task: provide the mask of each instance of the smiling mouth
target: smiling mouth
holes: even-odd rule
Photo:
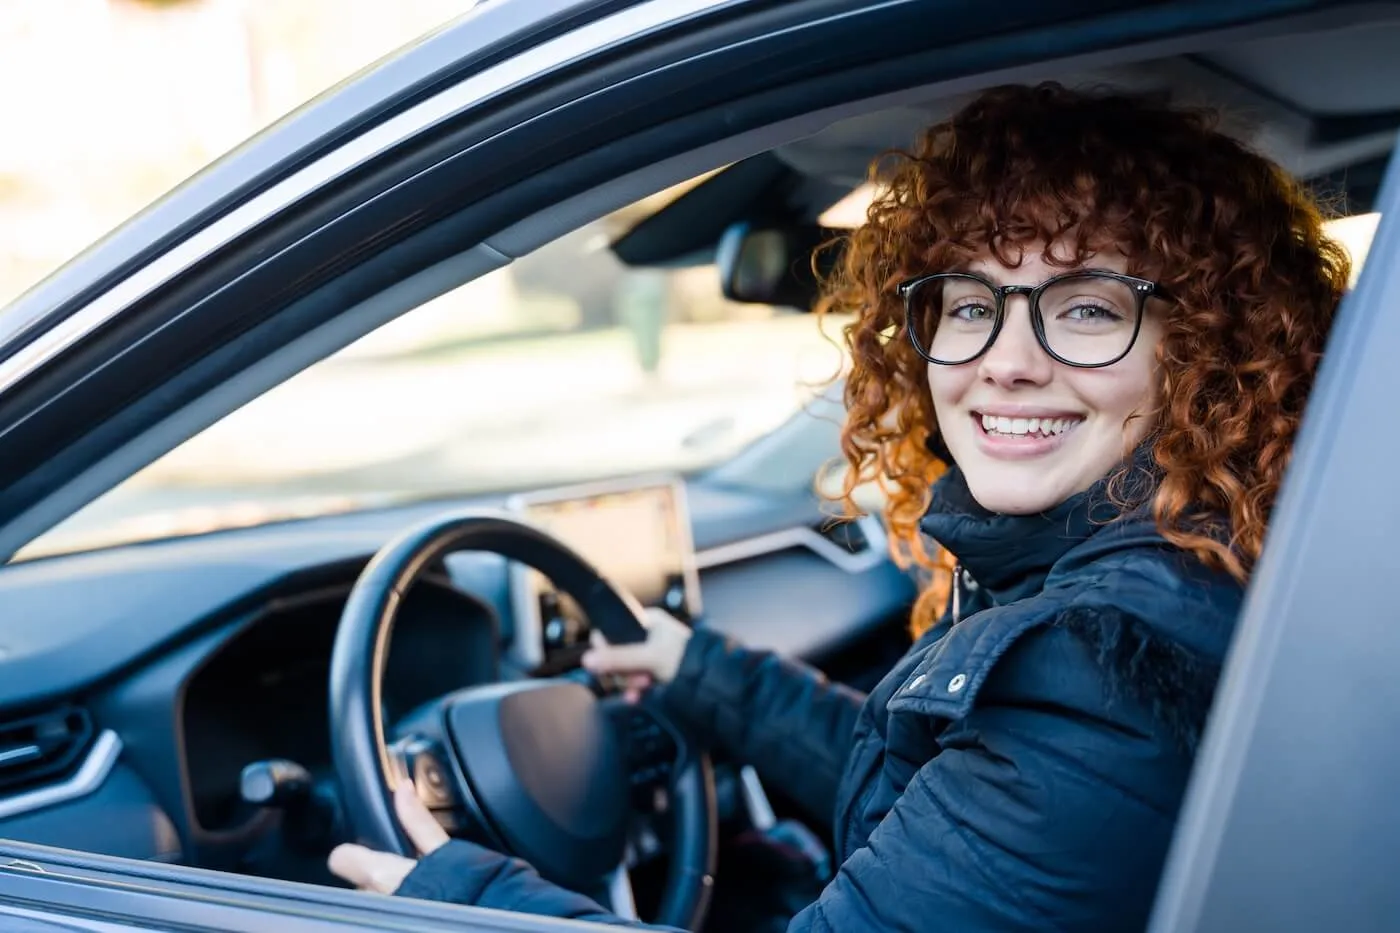
[[[1045,418],[1037,417],[1026,418],[998,416],[974,412],[973,417],[987,435],[993,437],[1048,438],[1066,435],[1084,421],[1083,417],[1069,415]]]

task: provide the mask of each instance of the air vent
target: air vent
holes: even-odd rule
[[[853,555],[862,554],[870,548],[870,542],[859,522],[846,520],[827,519],[812,528],[824,538],[848,553]]]
[[[0,794],[24,790],[35,785],[63,779],[70,774],[90,745],[93,735],[92,724],[86,712],[76,708],[65,708],[22,719],[0,720]]]

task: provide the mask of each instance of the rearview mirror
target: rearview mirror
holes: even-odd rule
[[[724,231],[717,246],[716,257],[724,297],[732,301],[793,307],[806,311],[812,310],[820,291],[819,279],[812,266],[813,255],[819,247],[837,237],[840,232],[812,224],[758,227],[746,221],[731,225]],[[818,271],[823,278],[831,271],[840,254],[839,248],[823,249],[818,257]]]

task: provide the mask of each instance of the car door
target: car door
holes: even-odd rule
[[[40,933],[111,933],[189,931],[228,933],[263,933],[270,930],[289,933],[384,933],[388,931],[423,933],[530,933],[580,929],[577,922],[373,895],[358,892],[64,852],[42,847],[0,843],[0,930]]]
[[[892,90],[1257,20],[1293,9],[1275,4],[1179,5],[1169,17],[1139,16],[1108,0],[1064,4],[927,2],[657,0],[629,3],[491,0],[457,26],[308,110],[202,177],[0,315],[0,552],[6,555],[179,442],[263,391],[399,313],[638,196],[812,131]],[[34,919],[68,917],[85,929],[557,929],[560,922],[392,901],[355,894],[0,844],[0,905]]]

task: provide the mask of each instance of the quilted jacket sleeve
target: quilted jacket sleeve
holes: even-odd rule
[[[467,841],[453,840],[420,860],[394,894],[399,896],[479,907],[662,931],[672,931],[667,927],[647,926],[622,919],[589,898],[554,884],[543,878],[526,861],[504,855]]]
[[[699,628],[692,637],[674,681],[660,691],[665,708],[678,721],[743,762],[753,765],[763,780],[781,788],[813,817],[825,824],[832,820],[838,784],[851,750],[857,717],[865,697],[856,691],[828,681],[819,671],[769,652],[746,649],[714,633]]]

